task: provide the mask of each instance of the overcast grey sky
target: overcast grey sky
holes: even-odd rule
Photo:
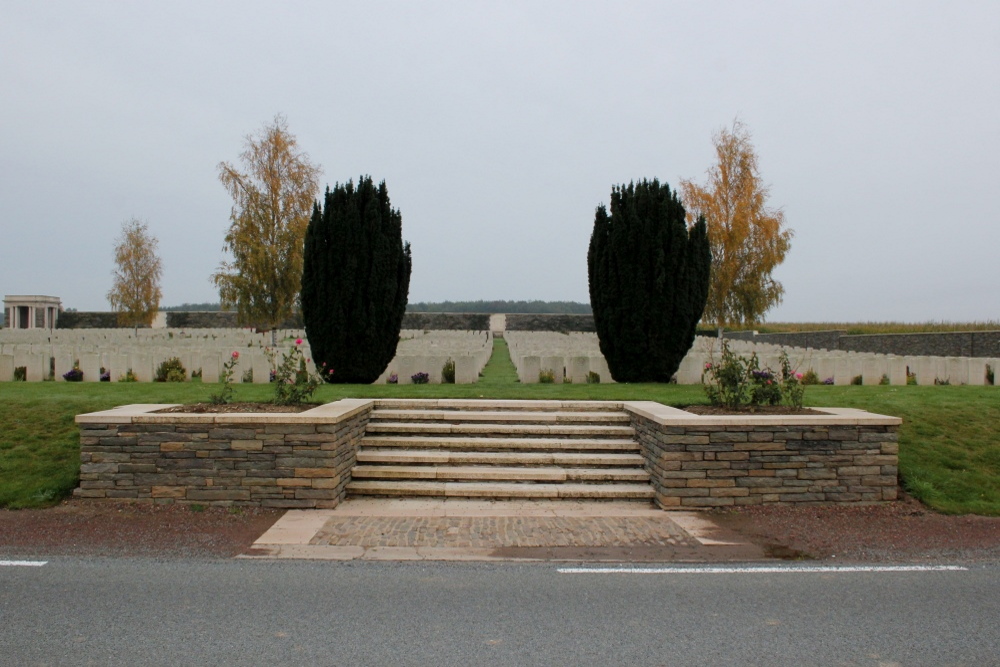
[[[752,132],[773,206],[782,208],[795,235],[788,258],[775,274],[786,288],[785,302],[767,316],[772,321],[891,320],[983,320],[1000,318],[1000,221],[997,193],[1000,174],[1000,2],[580,2],[76,2],[0,0],[0,293],[60,295],[65,307],[107,311],[114,239],[129,216],[145,218],[161,243],[164,305],[218,300],[208,276],[219,266],[231,202],[216,177],[219,161],[237,161],[245,137],[282,112],[303,149],[323,167],[322,186],[366,174],[385,180],[414,252],[410,300],[538,299],[588,301],[586,254],[596,205],[608,201],[611,185],[649,177],[677,186],[681,178],[703,179],[714,158],[711,135],[739,115]]]

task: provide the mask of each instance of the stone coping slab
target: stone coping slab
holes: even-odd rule
[[[371,407],[375,401],[371,399],[343,399],[298,413],[160,413],[156,411],[177,406],[179,404],[136,404],[121,406],[105,411],[77,415],[74,421],[78,424],[243,424],[247,423],[262,424],[272,424],[335,423],[348,419]]]
[[[794,415],[697,415],[652,401],[623,402],[623,408],[627,411],[647,418],[661,425],[676,426],[735,426],[739,425],[754,426],[820,426],[824,425],[897,426],[903,422],[901,418],[877,414],[854,408],[809,408],[826,414]]]
[[[546,401],[512,400],[412,399],[342,399],[299,413],[157,413],[162,409],[174,407],[178,404],[135,404],[122,406],[99,412],[76,415],[76,424],[201,424],[205,423],[226,424],[255,423],[290,424],[309,423],[336,423],[373,407],[397,408],[401,404],[428,409],[470,408],[474,409],[523,408],[530,406],[540,409],[620,409],[645,417],[663,425],[694,426],[774,425],[787,426],[833,425],[890,426],[902,424],[901,418],[871,413],[855,408],[810,408],[826,414],[814,415],[697,415],[653,401]]]

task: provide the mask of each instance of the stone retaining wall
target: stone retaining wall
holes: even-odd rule
[[[849,409],[823,409],[828,415],[776,417],[736,416],[717,417],[699,416],[655,403],[626,403],[656,492],[656,501],[662,508],[707,508],[738,505],[819,503],[854,504],[896,500],[898,491],[898,452],[897,429],[902,420]]]
[[[975,357],[987,358],[1000,356],[1000,331],[940,332],[890,334],[862,334],[848,335],[846,331],[829,331],[773,333],[769,334],[755,334],[751,331],[725,332],[725,338],[794,347],[847,351],[904,356]]]
[[[297,414],[158,414],[147,412],[151,406],[129,406],[76,417],[81,430],[81,464],[80,485],[73,495],[85,498],[118,498],[220,505],[251,505],[282,508],[334,508],[343,498],[373,403],[369,400],[343,400]]]

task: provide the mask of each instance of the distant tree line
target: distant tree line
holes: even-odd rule
[[[161,307],[160,310],[165,311],[196,312],[208,312],[221,311],[222,309],[220,303],[216,302],[217,303],[185,303],[175,306],[165,307]]]
[[[479,300],[455,302],[449,301],[432,303],[428,302],[410,303],[407,307],[407,312],[424,313],[488,313],[523,314],[592,314],[592,310],[589,304],[569,301],[515,301],[499,300],[489,301]]]

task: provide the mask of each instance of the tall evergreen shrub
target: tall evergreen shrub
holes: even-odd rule
[[[395,354],[407,300],[411,266],[410,246],[401,239],[401,212],[391,207],[385,181],[375,187],[370,176],[360,177],[356,188],[351,181],[326,191],[322,208],[316,204],[306,232],[301,297],[302,315],[314,362],[334,371],[326,378],[333,383],[372,383],[381,375]]]
[[[705,221],[701,219],[689,230],[685,222],[685,210],[676,193],[655,180],[612,187],[610,215],[603,204],[598,207],[588,253],[589,287],[592,307],[601,350],[607,361],[612,377],[619,382],[668,382],[693,344],[696,326],[702,315],[708,294],[711,257]]]

